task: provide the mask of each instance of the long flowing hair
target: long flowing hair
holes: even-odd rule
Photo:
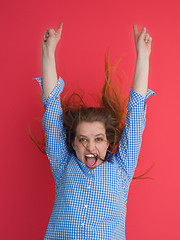
[[[63,124],[66,135],[65,137],[68,150],[75,154],[75,152],[72,146],[76,134],[76,130],[79,123],[83,121],[90,122],[98,121],[103,123],[106,131],[106,135],[109,145],[105,159],[100,160],[106,161],[110,161],[109,155],[117,154],[119,148],[119,144],[121,137],[123,131],[125,126],[125,121],[127,113],[126,107],[128,99],[123,93],[122,89],[118,91],[117,85],[113,87],[112,82],[117,65],[117,64],[113,67],[110,68],[109,59],[109,51],[105,55],[105,80],[99,100],[96,107],[90,107],[84,102],[82,97],[79,94],[75,93],[70,94],[70,96],[65,95],[61,100],[61,104],[63,112]],[[45,149],[45,138],[42,143],[42,141],[37,141],[33,136],[29,129],[29,136],[39,149],[42,153],[46,154]],[[151,178],[144,176],[152,169],[152,165],[147,171],[137,177],[133,177],[133,179],[140,179]]]
[[[63,118],[64,129],[66,130],[66,143],[68,148],[70,152],[74,152],[72,145],[76,134],[76,130],[79,123],[84,122],[82,121],[91,122],[98,121],[103,123],[105,127],[106,132],[106,136],[109,143],[109,145],[107,153],[116,154],[118,151],[120,139],[125,125],[126,111],[126,104],[122,102],[116,90],[112,86],[113,71],[110,70],[109,63],[109,52],[105,56],[105,80],[103,88],[101,93],[101,97],[98,102],[96,107],[90,107],[85,103],[80,95],[76,93],[71,94],[67,99],[63,98],[62,100]],[[106,158],[100,160],[107,160]]]

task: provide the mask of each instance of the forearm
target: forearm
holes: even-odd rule
[[[56,85],[58,80],[57,75],[56,69],[55,56],[55,52],[53,51],[48,51],[47,49],[43,49],[42,52],[42,73],[43,85],[43,89],[46,101],[49,95],[52,91]]]
[[[137,55],[135,70],[133,82],[132,89],[136,92],[140,94],[145,97],[146,97],[147,90],[148,86],[148,82],[149,68],[149,56],[144,55],[142,56]]]

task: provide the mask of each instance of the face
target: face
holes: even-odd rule
[[[96,122],[82,122],[77,126],[75,139],[73,144],[72,144],[75,150],[77,158],[83,163],[91,170],[97,167],[101,164],[104,162],[98,158],[104,159],[106,155],[107,149],[109,145],[109,144],[106,137],[106,131],[103,123],[98,121],[94,121]]]

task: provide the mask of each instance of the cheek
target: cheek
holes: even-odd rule
[[[74,142],[74,147],[76,151],[76,154],[78,152],[79,153],[83,153],[84,149],[84,147],[82,143],[81,143],[76,139]]]
[[[107,152],[108,145],[106,144],[105,144],[101,146],[99,150],[100,150],[100,151],[104,158]]]

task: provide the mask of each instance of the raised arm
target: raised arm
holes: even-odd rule
[[[52,172],[56,183],[58,183],[62,172],[65,166],[67,165],[70,154],[67,148],[66,143],[66,134],[63,127],[63,112],[61,106],[60,95],[63,90],[64,84],[63,80],[60,77],[58,81],[55,60],[55,50],[61,36],[62,27],[62,23],[61,23],[56,33],[53,29],[48,29],[46,33],[43,37],[44,41],[42,47],[42,79],[40,78],[38,79],[43,90],[43,103],[45,108],[45,112],[43,118],[43,127],[45,131],[46,153],[50,162]]]
[[[58,80],[57,76],[55,58],[55,50],[58,43],[61,37],[62,27],[63,27],[63,23],[60,23],[60,24],[56,33],[54,29],[47,29],[47,32],[43,36],[44,41],[42,47],[42,73],[43,85],[43,89],[45,97],[46,100],[56,85]]]
[[[146,116],[146,101],[149,97],[155,93],[147,88],[148,84],[149,64],[149,58],[151,50],[151,44],[152,38],[146,33],[146,29],[144,27],[139,35],[137,28],[138,26],[134,25],[134,36],[137,55],[136,65],[135,70],[132,88],[130,92],[129,98],[129,102],[127,106],[127,111],[128,109],[125,125],[124,131],[123,131],[119,145],[119,151],[116,155],[118,163],[124,171],[128,177],[127,184],[132,178],[135,170],[140,149],[142,140],[142,135],[144,130],[146,119],[145,114]]]
[[[137,56],[136,63],[135,71],[132,88],[134,91],[140,94],[145,97],[146,97],[148,84],[149,64],[149,58],[151,51],[151,45],[152,39],[146,31],[146,28],[143,28],[140,34],[139,33],[136,25],[135,24],[133,25],[134,31],[134,37],[136,49]]]

